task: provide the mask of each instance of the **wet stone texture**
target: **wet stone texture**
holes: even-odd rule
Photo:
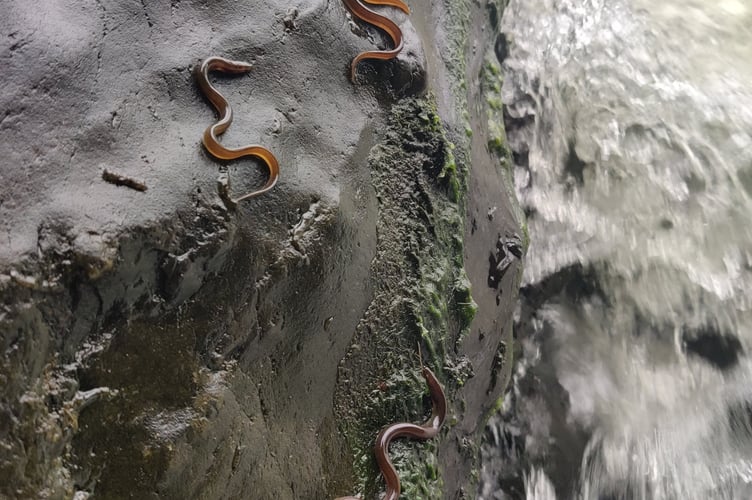
[[[503,143],[490,141],[490,109],[484,88],[484,62],[493,49],[498,2],[435,1],[414,4],[411,16],[386,8],[405,33],[405,49],[397,61],[360,64],[358,86],[348,81],[349,62],[358,52],[389,44],[380,31],[353,21],[339,0],[200,1],[43,0],[7,4],[1,25],[0,55],[6,74],[0,102],[0,353],[0,498],[326,498],[358,492],[373,499],[383,487],[370,452],[378,428],[398,420],[422,422],[431,410],[417,355],[417,344],[447,390],[450,412],[440,438],[427,442],[395,442],[391,450],[408,498],[473,498],[480,434],[508,380],[511,312],[515,303],[520,263],[512,259],[489,288],[489,255],[498,255],[498,241],[522,232],[505,186]],[[212,54],[253,63],[253,70],[241,76],[213,75],[213,82],[232,105],[236,119],[221,141],[230,148],[258,142],[273,151],[281,165],[280,183],[270,192],[228,210],[218,194],[218,182],[229,179],[236,194],[264,184],[264,170],[251,159],[218,165],[200,146],[201,133],[216,117],[193,83],[191,67]]]

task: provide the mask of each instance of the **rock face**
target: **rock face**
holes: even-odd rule
[[[0,260],[0,498],[325,498],[358,492],[371,499],[383,487],[369,451],[378,428],[396,421],[422,421],[430,410],[419,370],[417,344],[448,392],[449,416],[439,439],[428,442],[395,442],[392,451],[408,498],[473,497],[479,435],[508,380],[510,320],[519,281],[518,262],[500,275],[494,268],[498,240],[521,230],[505,187],[507,154],[502,131],[493,128],[494,102],[485,97],[493,85],[493,41],[502,3],[437,0],[414,5],[410,16],[385,8],[405,33],[405,49],[396,62],[361,64],[359,85],[348,81],[349,60],[385,40],[379,30],[353,22],[339,0],[177,1],[168,2],[49,0],[6,5],[0,54],[5,70],[1,119],[0,217],[4,224]],[[264,172],[253,160],[217,164],[200,146],[201,133],[216,117],[192,80],[191,67],[212,54],[253,63],[253,71],[241,76],[214,75],[215,84],[232,105],[236,119],[221,141],[230,148],[258,142],[273,151],[281,165],[281,180],[273,191],[228,210],[218,194],[218,182],[229,180],[237,194],[263,184]],[[104,171],[136,182],[122,187],[105,181]]]

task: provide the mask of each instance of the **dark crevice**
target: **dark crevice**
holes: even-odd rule
[[[740,355],[743,350],[740,342],[736,336],[722,333],[711,327],[704,327],[694,331],[687,328],[683,329],[682,338],[686,352],[699,357],[721,370],[728,370],[737,365]]]
[[[580,301],[586,298],[595,296],[601,299],[604,304],[608,304],[608,298],[601,288],[595,271],[591,268],[578,263],[561,269],[535,284],[523,286],[520,293],[527,307],[533,310],[537,310],[551,298],[563,292],[575,302]]]
[[[570,141],[568,147],[568,156],[564,168],[564,175],[573,178],[580,187],[584,184],[584,171],[587,166],[587,163],[580,159],[576,153],[574,141]]]
[[[506,36],[501,32],[497,37],[494,46],[494,51],[497,58],[500,63],[504,62],[508,55],[509,45]]]

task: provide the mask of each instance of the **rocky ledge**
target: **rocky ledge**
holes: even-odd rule
[[[431,412],[416,346],[444,386],[450,407],[440,438],[425,442],[395,442],[391,450],[407,498],[473,498],[481,430],[508,382],[512,311],[519,282],[519,262],[503,258],[500,242],[522,232],[507,187],[509,157],[492,95],[498,78],[493,47],[503,0],[413,2],[411,16],[385,8],[404,33],[405,48],[396,61],[362,63],[357,86],[348,81],[349,61],[358,53],[388,42],[379,30],[352,20],[340,1],[303,0],[127,2],[70,0],[66,2],[16,2],[6,8],[0,52],[6,75],[2,96],[0,220],[4,221],[0,260],[0,496],[15,498],[324,498],[357,493],[372,499],[384,487],[370,451],[378,428],[397,421],[420,422]],[[219,164],[200,145],[201,134],[216,118],[193,80],[191,70],[200,60],[214,55],[250,62],[253,70],[241,76],[216,75],[215,84],[232,105],[236,119],[222,140],[230,148],[258,142],[273,151],[281,165],[280,182],[272,191],[228,209],[217,190],[230,179],[238,193],[263,183],[264,171],[251,159]]]

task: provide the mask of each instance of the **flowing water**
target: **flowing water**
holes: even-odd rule
[[[752,499],[752,68],[752,0],[511,0],[501,25],[507,43],[496,44],[504,60],[506,79],[502,91],[511,146],[515,154],[515,187],[528,219],[530,237],[516,334],[520,343],[516,373],[500,416],[489,425],[479,498],[580,499]]]

